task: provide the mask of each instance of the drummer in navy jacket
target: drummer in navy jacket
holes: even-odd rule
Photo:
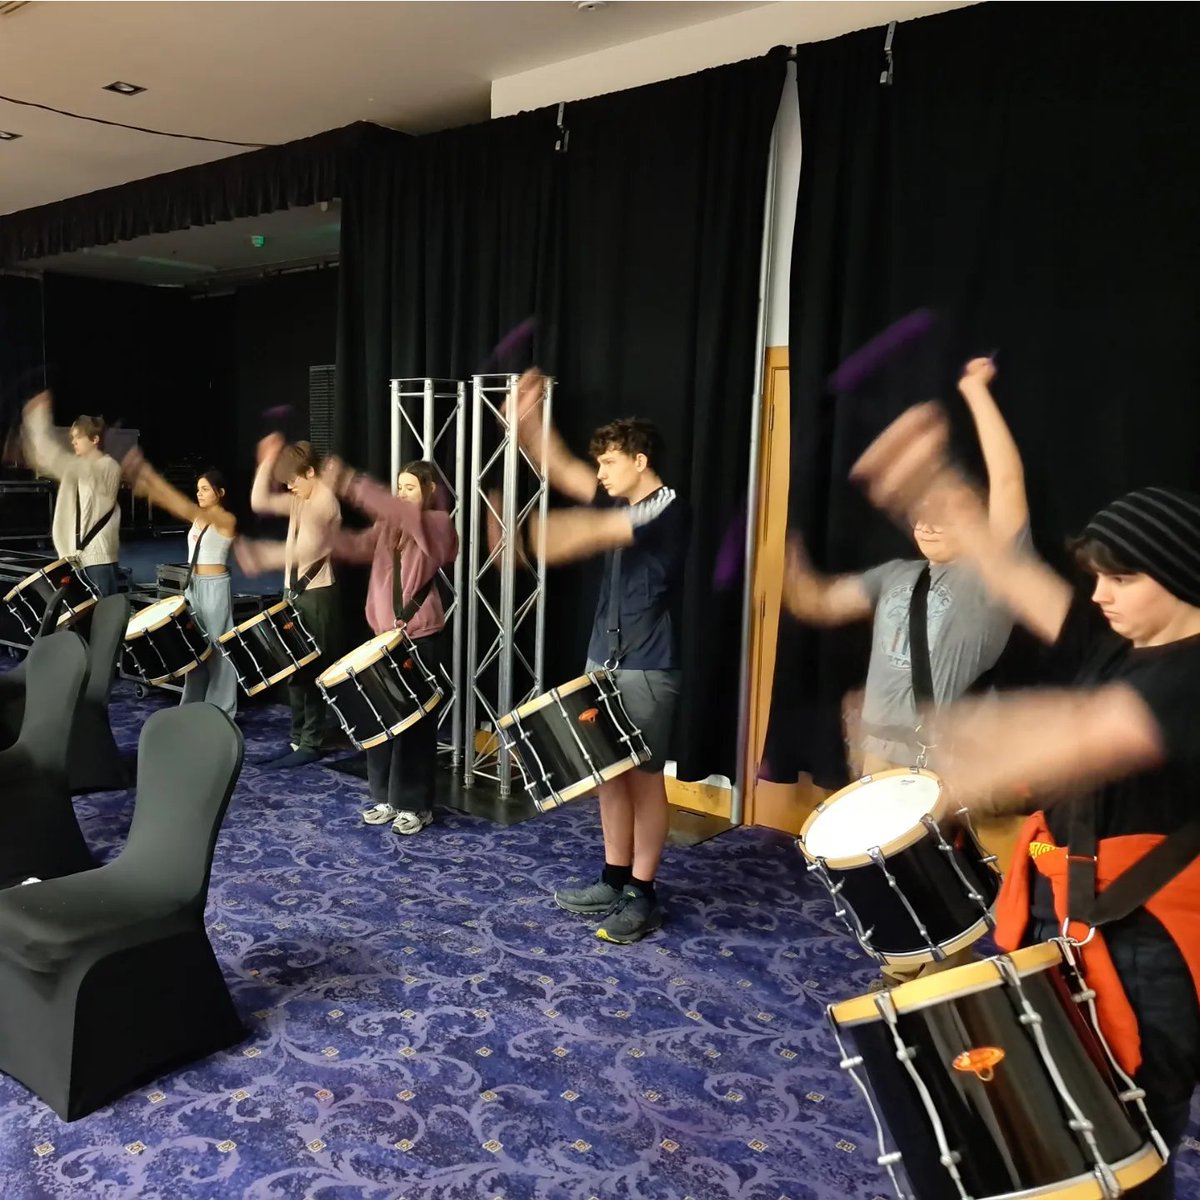
[[[545,378],[536,369],[526,372],[519,384],[519,427],[522,444],[535,461],[547,447],[542,467],[550,484],[580,506],[551,511],[542,529],[531,521],[529,544],[536,551],[541,544],[548,565],[604,554],[604,572],[597,599],[586,668],[612,667],[625,710],[646,741],[651,757],[639,767],[606,782],[599,789],[606,862],[599,880],[584,887],[558,889],[554,901],[568,911],[603,918],[596,935],[611,942],[632,943],[661,926],[663,915],[653,886],[670,821],[663,777],[680,690],[678,610],[691,521],[690,506],[657,473],[662,441],[654,425],[640,418],[617,419],[595,431],[589,447],[594,466],[574,457],[555,428],[543,431],[542,398]]]

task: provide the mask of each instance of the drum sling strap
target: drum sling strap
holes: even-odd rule
[[[1071,806],[1067,857],[1068,879],[1068,918],[1094,928],[1108,924],[1128,916],[1174,879],[1200,855],[1200,819],[1191,819],[1157,845],[1098,894],[1096,890],[1096,857],[1098,843],[1093,805],[1077,803]]]
[[[295,599],[302,595],[315,577],[322,571],[330,559],[330,555],[325,555],[311,564],[290,588],[284,589],[290,599]]]
[[[81,554],[113,516],[118,507],[115,502],[106,513],[88,529],[84,534],[82,530],[82,514],[81,503],[77,486],[75,497],[75,533],[76,555]]]
[[[934,703],[932,672],[928,641],[927,600],[931,579],[930,565],[926,562],[917,579],[912,592],[909,611],[909,636],[912,686],[919,723],[921,710],[925,706]]]
[[[202,538],[210,527],[209,525],[205,525],[200,528],[190,555],[187,566],[187,572],[184,583],[183,592],[186,593],[191,584]]]
[[[608,642],[608,658],[605,665],[615,670],[619,665],[622,651],[620,635],[620,613],[622,550],[619,546],[611,552],[610,583],[606,615]]]
[[[393,557],[393,610],[397,623],[407,625],[421,608],[435,584],[436,573],[419,588],[406,603],[403,597],[403,586],[401,574],[401,555],[398,551]]]

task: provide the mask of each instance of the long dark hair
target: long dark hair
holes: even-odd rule
[[[421,506],[422,510],[432,507],[437,495],[437,483],[436,470],[433,463],[425,460],[414,460],[403,466],[398,474],[409,474],[416,478],[420,484],[422,496]],[[401,553],[413,542],[413,538],[405,531],[397,537],[394,548],[396,552]]]
[[[223,474],[218,468],[210,467],[198,473],[197,478],[197,485],[201,479],[207,481],[212,489],[218,496],[218,502],[223,504],[223,498],[228,489]]]

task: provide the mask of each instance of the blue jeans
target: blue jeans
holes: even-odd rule
[[[1104,936],[1118,974],[1137,1019],[1141,1043],[1142,1063],[1134,1078],[1137,1085],[1145,1090],[1149,1116],[1175,1158],[1188,1124],[1192,1092],[1200,1076],[1200,1009],[1193,980],[1181,953],[1162,925],[1142,908],[1127,918],[1104,928]],[[1173,1162],[1146,1183],[1125,1193],[1136,1200],[1175,1200]],[[1058,934],[1057,927],[1038,922],[1029,929],[1035,940],[1045,940]]]

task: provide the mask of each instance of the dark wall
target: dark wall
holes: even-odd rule
[[[232,293],[208,298],[180,290],[48,274],[42,282],[0,276],[0,329],[6,349],[0,361],[0,384],[16,398],[31,367],[42,364],[42,326],[44,310],[44,353],[55,395],[55,418],[62,425],[81,413],[103,416],[106,422],[140,430],[142,448],[159,468],[217,466],[226,474],[235,510],[247,515],[256,444],[271,423],[263,411],[289,404],[293,412],[282,424],[289,437],[308,437],[308,368],[335,360],[337,289],[336,271],[321,269],[244,284]]]

